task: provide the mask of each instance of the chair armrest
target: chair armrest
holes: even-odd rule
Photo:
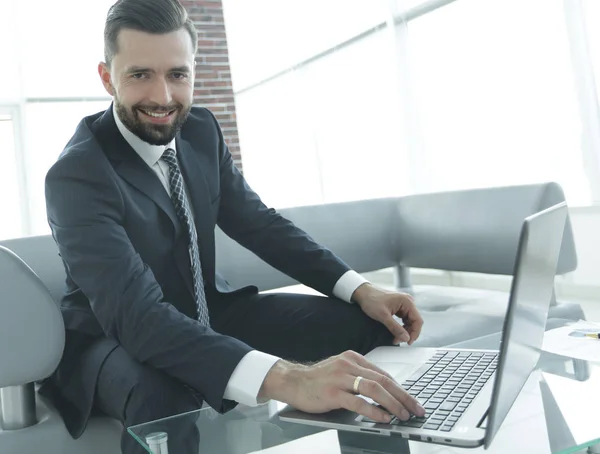
[[[15,253],[0,245],[0,388],[21,385],[46,378],[54,372],[62,356],[65,339],[64,325],[60,309],[38,276],[16,255]]]

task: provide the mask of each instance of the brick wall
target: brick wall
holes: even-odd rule
[[[219,121],[227,143],[238,168],[242,168],[234,98],[231,80],[227,42],[221,0],[180,0],[193,21],[198,31],[198,48],[195,87],[194,94],[194,102],[211,110]]]

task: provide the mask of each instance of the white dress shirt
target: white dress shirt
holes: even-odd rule
[[[258,405],[257,397],[263,382],[270,369],[281,358],[254,350],[246,354],[238,364],[231,376],[225,390],[224,398],[230,400],[250,406]],[[169,175],[169,168],[167,163],[161,159],[166,148],[171,148],[177,153],[175,139],[166,146],[155,146],[143,141],[126,128],[118,116],[116,109],[112,109],[117,127],[127,142],[150,168],[154,171],[167,192],[170,194],[168,179]],[[343,275],[336,283],[332,293],[341,300],[351,303],[351,297],[354,291],[367,280],[351,269]]]

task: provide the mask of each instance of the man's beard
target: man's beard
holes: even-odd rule
[[[117,114],[126,128],[142,140],[152,145],[167,145],[173,140],[187,119],[191,109],[191,105],[185,106],[179,104],[168,107],[150,107],[146,108],[141,104],[134,105],[129,109],[125,106],[115,97],[114,100]],[[148,111],[160,113],[176,110],[173,114],[176,118],[169,124],[152,124],[141,120],[139,109],[141,108]]]

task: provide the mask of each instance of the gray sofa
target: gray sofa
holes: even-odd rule
[[[316,240],[330,248],[359,273],[394,267],[397,287],[412,293],[425,320],[423,333],[416,345],[433,347],[459,343],[501,331],[508,298],[507,293],[448,287],[410,285],[410,267],[507,275],[512,275],[520,228],[525,217],[564,200],[564,194],[556,183],[460,191],[285,209],[280,212],[311,234]],[[51,236],[39,236],[0,242],[0,410],[0,453],[9,454],[42,452],[55,454],[119,452],[120,427],[117,421],[102,417],[93,417],[82,439],[71,440],[54,408],[34,393],[33,383],[51,374],[60,360],[64,343],[64,329],[58,306],[64,283],[64,269]],[[217,231],[217,268],[235,287],[253,283],[263,290],[277,289],[297,282],[277,271]],[[557,274],[564,274],[575,269],[577,263],[571,224],[567,222]],[[578,304],[553,301],[549,317],[575,320],[585,318]]]

